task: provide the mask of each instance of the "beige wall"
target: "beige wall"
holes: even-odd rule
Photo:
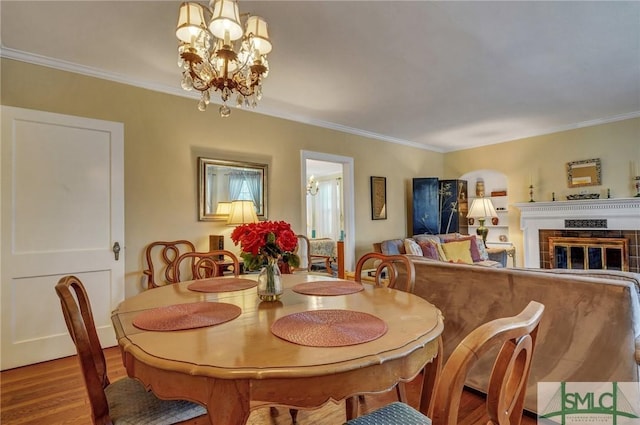
[[[9,60],[1,59],[1,102],[6,105],[125,123],[125,231],[127,296],[141,289],[143,247],[153,240],[190,239],[202,250],[208,247],[207,234],[226,234],[225,247],[234,248],[228,236],[231,229],[218,222],[198,222],[197,217],[197,156],[207,156],[268,163],[270,174],[268,207],[270,219],[287,220],[298,233],[304,230],[301,216],[302,190],[299,186],[300,176],[300,149],[354,157],[356,221],[356,257],[370,250],[373,242],[406,234],[408,213],[406,201],[412,178],[416,176],[438,176],[442,174],[443,154],[417,149],[234,109],[231,118],[221,120],[215,107],[205,113],[197,112],[196,100],[164,94],[98,79]],[[369,179],[371,175],[387,177],[388,220],[371,221]]]
[[[630,161],[635,160],[640,169],[640,118],[633,119],[445,154],[431,152],[234,109],[230,119],[220,119],[215,108],[205,113],[198,113],[195,100],[164,94],[107,81],[9,60],[1,59],[1,104],[120,122],[125,124],[125,210],[127,295],[140,290],[143,247],[152,240],[186,238],[194,241],[200,249],[207,249],[207,234],[223,234],[227,236],[224,246],[234,248],[228,237],[230,229],[217,222],[201,222],[197,221],[196,176],[196,158],[206,156],[268,163],[270,167],[269,218],[289,221],[297,232],[304,230],[300,211],[303,193],[300,187],[300,149],[354,157],[356,218],[356,257],[370,250],[373,242],[406,235],[411,214],[411,178],[416,177],[439,176],[453,179],[473,170],[492,169],[507,174],[510,203],[528,201],[529,176],[534,178],[535,200],[550,200],[553,191],[559,201],[580,190],[566,188],[565,162],[593,158],[602,159],[602,186],[583,188],[589,192],[599,192],[603,198],[608,187],[612,197],[629,197],[634,193],[630,173]],[[388,220],[371,221],[369,179],[371,175],[387,177]],[[521,254],[521,236],[518,210],[511,207],[509,215],[510,239]]]
[[[534,201],[551,201],[553,191],[557,200],[566,200],[566,195],[575,194],[584,191],[588,193],[599,193],[601,198],[606,198],[608,188],[612,198],[632,197],[635,193],[631,173],[631,162],[634,160],[640,173],[640,117],[616,122],[529,138],[516,141],[445,154],[444,165],[444,177],[454,178],[468,172],[480,169],[494,169],[507,175],[509,203],[525,202],[529,201],[529,192],[530,176],[533,180],[534,192]],[[566,162],[600,158],[602,167],[602,185],[568,189],[566,173]],[[509,238],[515,245],[520,255],[518,263],[522,266],[522,233],[520,229],[520,216],[518,208],[509,208]],[[475,182],[469,182],[469,190],[474,190]]]

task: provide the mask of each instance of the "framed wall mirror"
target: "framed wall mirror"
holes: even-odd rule
[[[198,187],[199,221],[221,221],[227,219],[230,203],[234,200],[249,200],[253,201],[258,218],[262,220],[267,219],[267,206],[268,168],[267,164],[213,159],[200,157],[198,161]]]
[[[576,161],[567,163],[567,171],[568,187],[573,188],[571,187],[594,186],[601,185],[601,164],[600,159],[587,159],[589,160]]]

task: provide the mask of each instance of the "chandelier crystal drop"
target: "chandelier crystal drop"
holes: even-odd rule
[[[182,70],[181,87],[187,91],[197,90],[202,94],[197,109],[205,112],[213,94],[218,91],[223,104],[218,111],[222,117],[228,117],[232,111],[227,105],[227,101],[235,102],[237,107],[250,107],[255,108],[262,97],[262,82],[268,75],[269,69],[267,54],[271,52],[272,46],[268,34],[266,21],[258,16],[240,15],[237,0],[210,0],[208,12],[211,16],[207,25],[205,18],[205,8],[198,3],[186,2],[180,6],[176,35],[179,41],[178,54],[178,65]],[[246,17],[244,32],[240,22],[242,17]]]

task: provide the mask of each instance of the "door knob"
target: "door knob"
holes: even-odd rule
[[[121,248],[118,242],[116,241],[114,244],[112,249],[114,254],[115,261],[118,261],[119,259],[119,255]]]

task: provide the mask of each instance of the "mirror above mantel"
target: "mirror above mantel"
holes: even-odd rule
[[[566,164],[567,172],[568,187],[573,188],[573,187],[594,186],[601,185],[601,163],[599,158],[593,159],[570,162]]]
[[[248,200],[253,201],[258,219],[263,220],[267,218],[267,188],[268,168],[267,164],[216,159],[200,157],[198,161],[198,187],[199,221],[222,221],[227,220],[229,206],[233,200]]]

